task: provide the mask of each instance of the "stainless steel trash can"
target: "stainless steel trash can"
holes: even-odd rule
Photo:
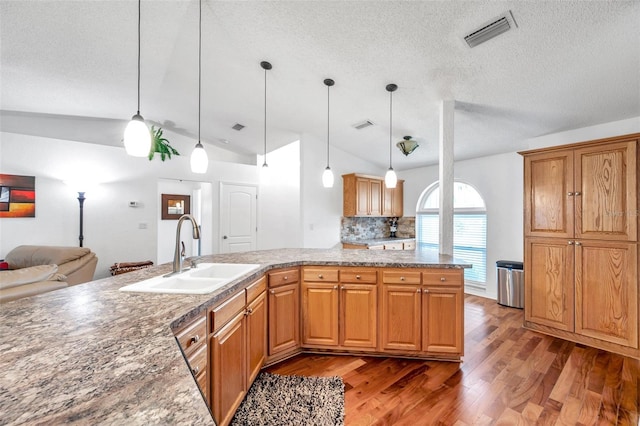
[[[509,261],[501,260],[496,262],[497,272],[498,298],[497,302],[502,305],[510,307],[520,308],[524,308],[524,278],[523,263],[516,261]]]

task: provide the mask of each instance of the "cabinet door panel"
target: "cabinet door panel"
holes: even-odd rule
[[[241,312],[211,338],[212,364],[211,378],[212,386],[211,397],[214,415],[217,425],[229,425],[235,411],[242,401],[246,392],[245,364],[246,360],[246,330],[244,318],[245,314]]]
[[[525,320],[573,332],[574,328],[574,274],[574,246],[568,244],[566,239],[554,239],[528,238],[525,244],[525,261],[524,265],[525,275]]]
[[[421,327],[421,290],[419,286],[406,286],[388,285],[384,284],[382,287],[382,348],[386,350],[419,351],[421,348],[421,337],[420,333]]]
[[[302,297],[303,331],[302,342],[307,345],[338,346],[338,313],[338,284],[312,283],[303,282],[302,287]]]
[[[636,141],[607,144],[606,148],[601,146],[591,147],[576,150],[576,189],[579,193],[576,197],[576,238],[583,238],[637,241],[637,224],[638,218],[637,201],[636,154]]]
[[[574,196],[568,194],[573,192],[573,151],[568,151],[555,152],[533,155],[525,157],[524,170],[524,176],[525,192],[524,196],[525,230],[525,236],[548,236],[569,238],[573,236],[573,222],[574,214],[573,210]]]
[[[267,350],[267,309],[266,292],[263,291],[248,307],[247,314],[247,359],[248,363],[247,374],[247,390],[257,376],[265,362]]]
[[[368,348],[375,349],[377,345],[377,285],[357,285],[343,284],[340,289],[341,295],[341,345],[345,347],[362,348]]]
[[[366,216],[370,214],[370,180],[365,178],[357,178],[356,183],[356,215],[361,216]]]
[[[383,185],[382,181],[378,180],[371,179],[369,185],[370,190],[369,197],[370,204],[369,207],[369,215],[374,216],[382,216],[382,189]]]
[[[634,348],[638,348],[638,335],[637,250],[636,244],[622,243],[609,243],[585,241],[576,247],[576,332],[586,336],[592,337]]]
[[[454,353],[462,354],[463,350],[463,292],[462,288],[444,288],[430,287],[423,290],[423,350],[427,352]]]
[[[268,301],[269,323],[269,355],[273,355],[283,351],[295,348],[299,346],[300,339],[299,320],[300,316],[299,301],[299,283],[285,285],[269,290]]]

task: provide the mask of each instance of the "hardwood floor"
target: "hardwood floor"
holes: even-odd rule
[[[465,354],[463,363],[457,363],[357,356],[301,355],[271,367],[267,370],[279,374],[326,376],[341,375],[345,384],[345,425],[352,425],[584,425],[639,425],[640,387],[640,361],[522,329],[523,311],[498,305],[492,300],[465,295]]]

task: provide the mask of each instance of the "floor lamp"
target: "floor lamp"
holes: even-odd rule
[[[83,238],[84,240],[83,231],[83,207],[85,199],[85,192],[82,192],[78,191],[79,211],[79,247],[83,247]]]

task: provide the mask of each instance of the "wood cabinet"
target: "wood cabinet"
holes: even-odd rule
[[[403,214],[403,181],[399,180],[395,189],[387,189],[384,185],[384,179],[380,177],[352,173],[352,174],[343,175],[343,213],[344,217],[364,216],[383,217],[401,217]]]
[[[426,353],[436,356],[446,354],[461,356],[464,350],[463,270],[435,270],[426,272],[414,271],[383,271],[383,283],[381,307],[382,315],[382,350]]]
[[[638,348],[638,223],[638,142],[640,134],[619,137],[521,153],[524,157],[525,305],[525,327],[611,351],[636,357],[640,355]]]
[[[266,356],[266,279],[263,277],[231,297],[211,311],[212,336],[210,340],[211,352],[211,408],[217,424],[228,425],[250,386],[264,364]]]
[[[300,347],[300,299],[299,268],[283,269],[268,273],[268,331],[268,355],[270,360],[283,358],[297,352]]]
[[[399,180],[395,188],[388,188],[383,184],[382,211],[382,216],[389,217],[403,217],[403,180]]]
[[[303,272],[302,295],[303,329],[302,344],[306,347],[354,349],[364,350],[377,348],[377,273],[375,269],[350,268],[340,269],[328,267],[304,267]]]
[[[207,357],[208,346],[207,343],[207,327],[206,316],[202,315],[180,329],[175,334],[178,342],[192,374],[206,402],[209,404],[209,399]]]

